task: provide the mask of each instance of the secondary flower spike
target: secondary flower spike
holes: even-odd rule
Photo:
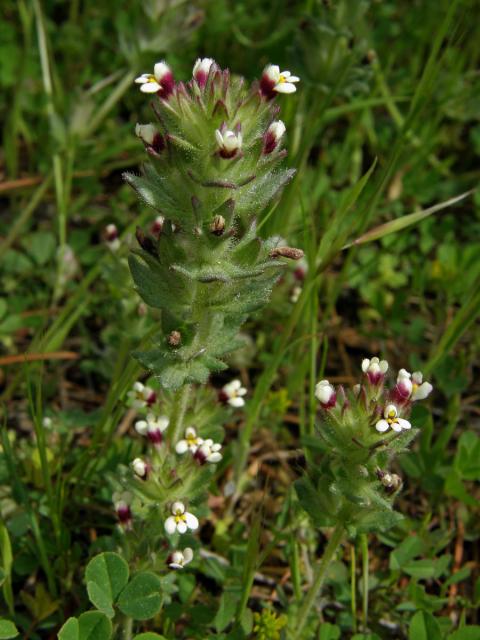
[[[172,515],[168,517],[164,524],[166,532],[170,535],[172,535],[176,532],[183,534],[189,529],[193,531],[199,527],[199,521],[194,515],[186,511],[183,502],[174,502],[171,509]]]
[[[295,84],[300,81],[299,77],[292,75],[290,71],[280,71],[279,65],[270,65],[264,68],[260,82],[260,90],[263,96],[267,99],[272,99],[278,93],[290,94],[295,92],[296,88]]]
[[[156,93],[163,98],[167,98],[172,92],[175,84],[174,81],[173,74],[169,66],[163,61],[162,61],[155,64],[153,74],[145,73],[135,79],[135,83],[140,84],[140,90],[145,93]]]

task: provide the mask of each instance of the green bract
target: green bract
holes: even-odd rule
[[[188,382],[205,383],[210,373],[225,368],[222,358],[243,343],[235,336],[247,315],[267,303],[273,285],[278,278],[285,263],[272,251],[278,243],[278,237],[263,241],[257,234],[255,218],[268,206],[294,174],[293,170],[280,167],[285,154],[277,140],[266,145],[268,127],[273,121],[279,109],[264,98],[256,86],[246,87],[242,78],[232,77],[213,63],[204,86],[193,80],[187,84],[179,83],[167,99],[156,98],[153,106],[158,119],[155,133],[141,125],[137,130],[151,156],[141,175],[126,174],[126,179],[136,190],[141,198],[164,219],[158,238],[137,232],[140,248],[130,256],[130,269],[139,294],[148,305],[162,310],[162,330],[151,351],[135,353],[135,357],[158,377],[165,388],[177,389]],[[229,135],[238,147],[231,151],[219,143]],[[168,337],[173,330],[181,335],[169,344]]]

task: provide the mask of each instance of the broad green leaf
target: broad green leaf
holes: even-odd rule
[[[13,622],[5,619],[0,619],[0,640],[8,640],[12,638],[15,638],[20,634]]]
[[[457,630],[448,636],[448,640],[479,640],[480,636],[480,625],[468,625]]]
[[[322,623],[320,629],[318,640],[339,640],[341,633],[341,628],[336,625],[328,623]]]
[[[342,248],[346,249],[354,245],[358,245],[377,240],[392,233],[395,233],[415,224],[433,214],[457,203],[473,193],[473,189],[460,195],[426,209],[406,215],[371,229],[351,243],[347,244]]]
[[[120,593],[127,584],[129,576],[129,569],[127,564],[124,559],[117,554],[112,552],[106,552],[98,555],[89,562],[86,569],[87,592],[92,603],[101,611],[109,617],[114,617],[114,612],[112,606]]]
[[[112,632],[112,625],[110,621],[103,613],[95,611],[82,613],[78,620],[79,628],[79,640],[110,640]]]
[[[118,607],[124,614],[137,620],[145,620],[153,617],[159,610],[161,606],[161,584],[160,580],[155,574],[148,572],[145,572],[135,575],[122,592],[118,600]]]
[[[58,634],[58,640],[79,640],[79,636],[80,632],[78,619],[74,617],[70,617],[64,624],[60,630]]]
[[[391,570],[397,570],[402,569],[405,564],[421,554],[424,548],[424,544],[420,537],[416,536],[409,536],[402,541],[402,542],[390,555],[389,565]]]
[[[418,611],[412,618],[409,629],[409,640],[442,640],[442,636],[439,624],[430,613],[423,611]]]

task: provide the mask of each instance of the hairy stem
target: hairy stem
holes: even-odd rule
[[[315,568],[313,583],[308,592],[299,613],[295,630],[294,631],[294,638],[300,639],[302,636],[302,632],[307,622],[311,610],[323,585],[327,570],[340,544],[344,531],[343,525],[339,522],[335,528],[331,537],[326,547],[322,558]]]

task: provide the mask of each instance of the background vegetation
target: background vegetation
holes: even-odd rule
[[[399,470],[406,484],[397,506],[406,519],[387,533],[345,544],[329,574],[322,602],[319,638],[479,638],[480,581],[478,571],[480,449],[479,430],[480,196],[474,192],[454,206],[408,220],[417,224],[346,247],[371,228],[436,205],[475,188],[479,177],[480,135],[480,32],[476,0],[396,1],[145,0],[141,2],[4,0],[0,9],[0,118],[3,137],[0,158],[0,387],[2,407],[0,566],[0,611],[15,621],[23,638],[53,638],[65,618],[89,607],[82,574],[90,556],[117,547],[110,478],[139,451],[139,442],[130,437],[134,415],[118,399],[141,373],[130,354],[155,324],[134,291],[125,260],[136,224],[149,224],[154,217],[123,182],[122,171],[139,168],[145,150],[133,134],[136,121],[149,121],[149,101],[133,86],[133,78],[165,57],[179,79],[188,80],[194,59],[205,54],[252,81],[270,61],[302,77],[299,91],[281,103],[288,134],[288,164],[299,171],[280,202],[261,222],[264,234],[278,234],[306,251],[308,268],[301,284],[292,269],[276,289],[270,307],[245,327],[251,345],[231,358],[231,368],[250,389],[246,410],[227,426],[227,451],[211,490],[209,522],[201,531],[203,554],[192,571],[165,578],[161,628],[166,637],[228,637],[230,624],[248,608],[263,615],[252,637],[275,638],[284,616],[302,600],[302,587],[324,546],[296,501],[292,485],[304,466],[301,444],[313,434],[314,385],[324,374],[334,383],[355,383],[362,357],[381,353],[396,368],[423,369],[436,387],[428,405],[415,412],[415,424],[423,430],[411,455],[401,457]],[[105,244],[104,228],[114,222],[122,233],[122,248],[115,254]],[[304,291],[295,304],[290,297],[300,283]],[[241,490],[231,495],[232,482],[242,478]],[[232,376],[211,380],[217,388]],[[354,188],[365,175],[361,195]]]

